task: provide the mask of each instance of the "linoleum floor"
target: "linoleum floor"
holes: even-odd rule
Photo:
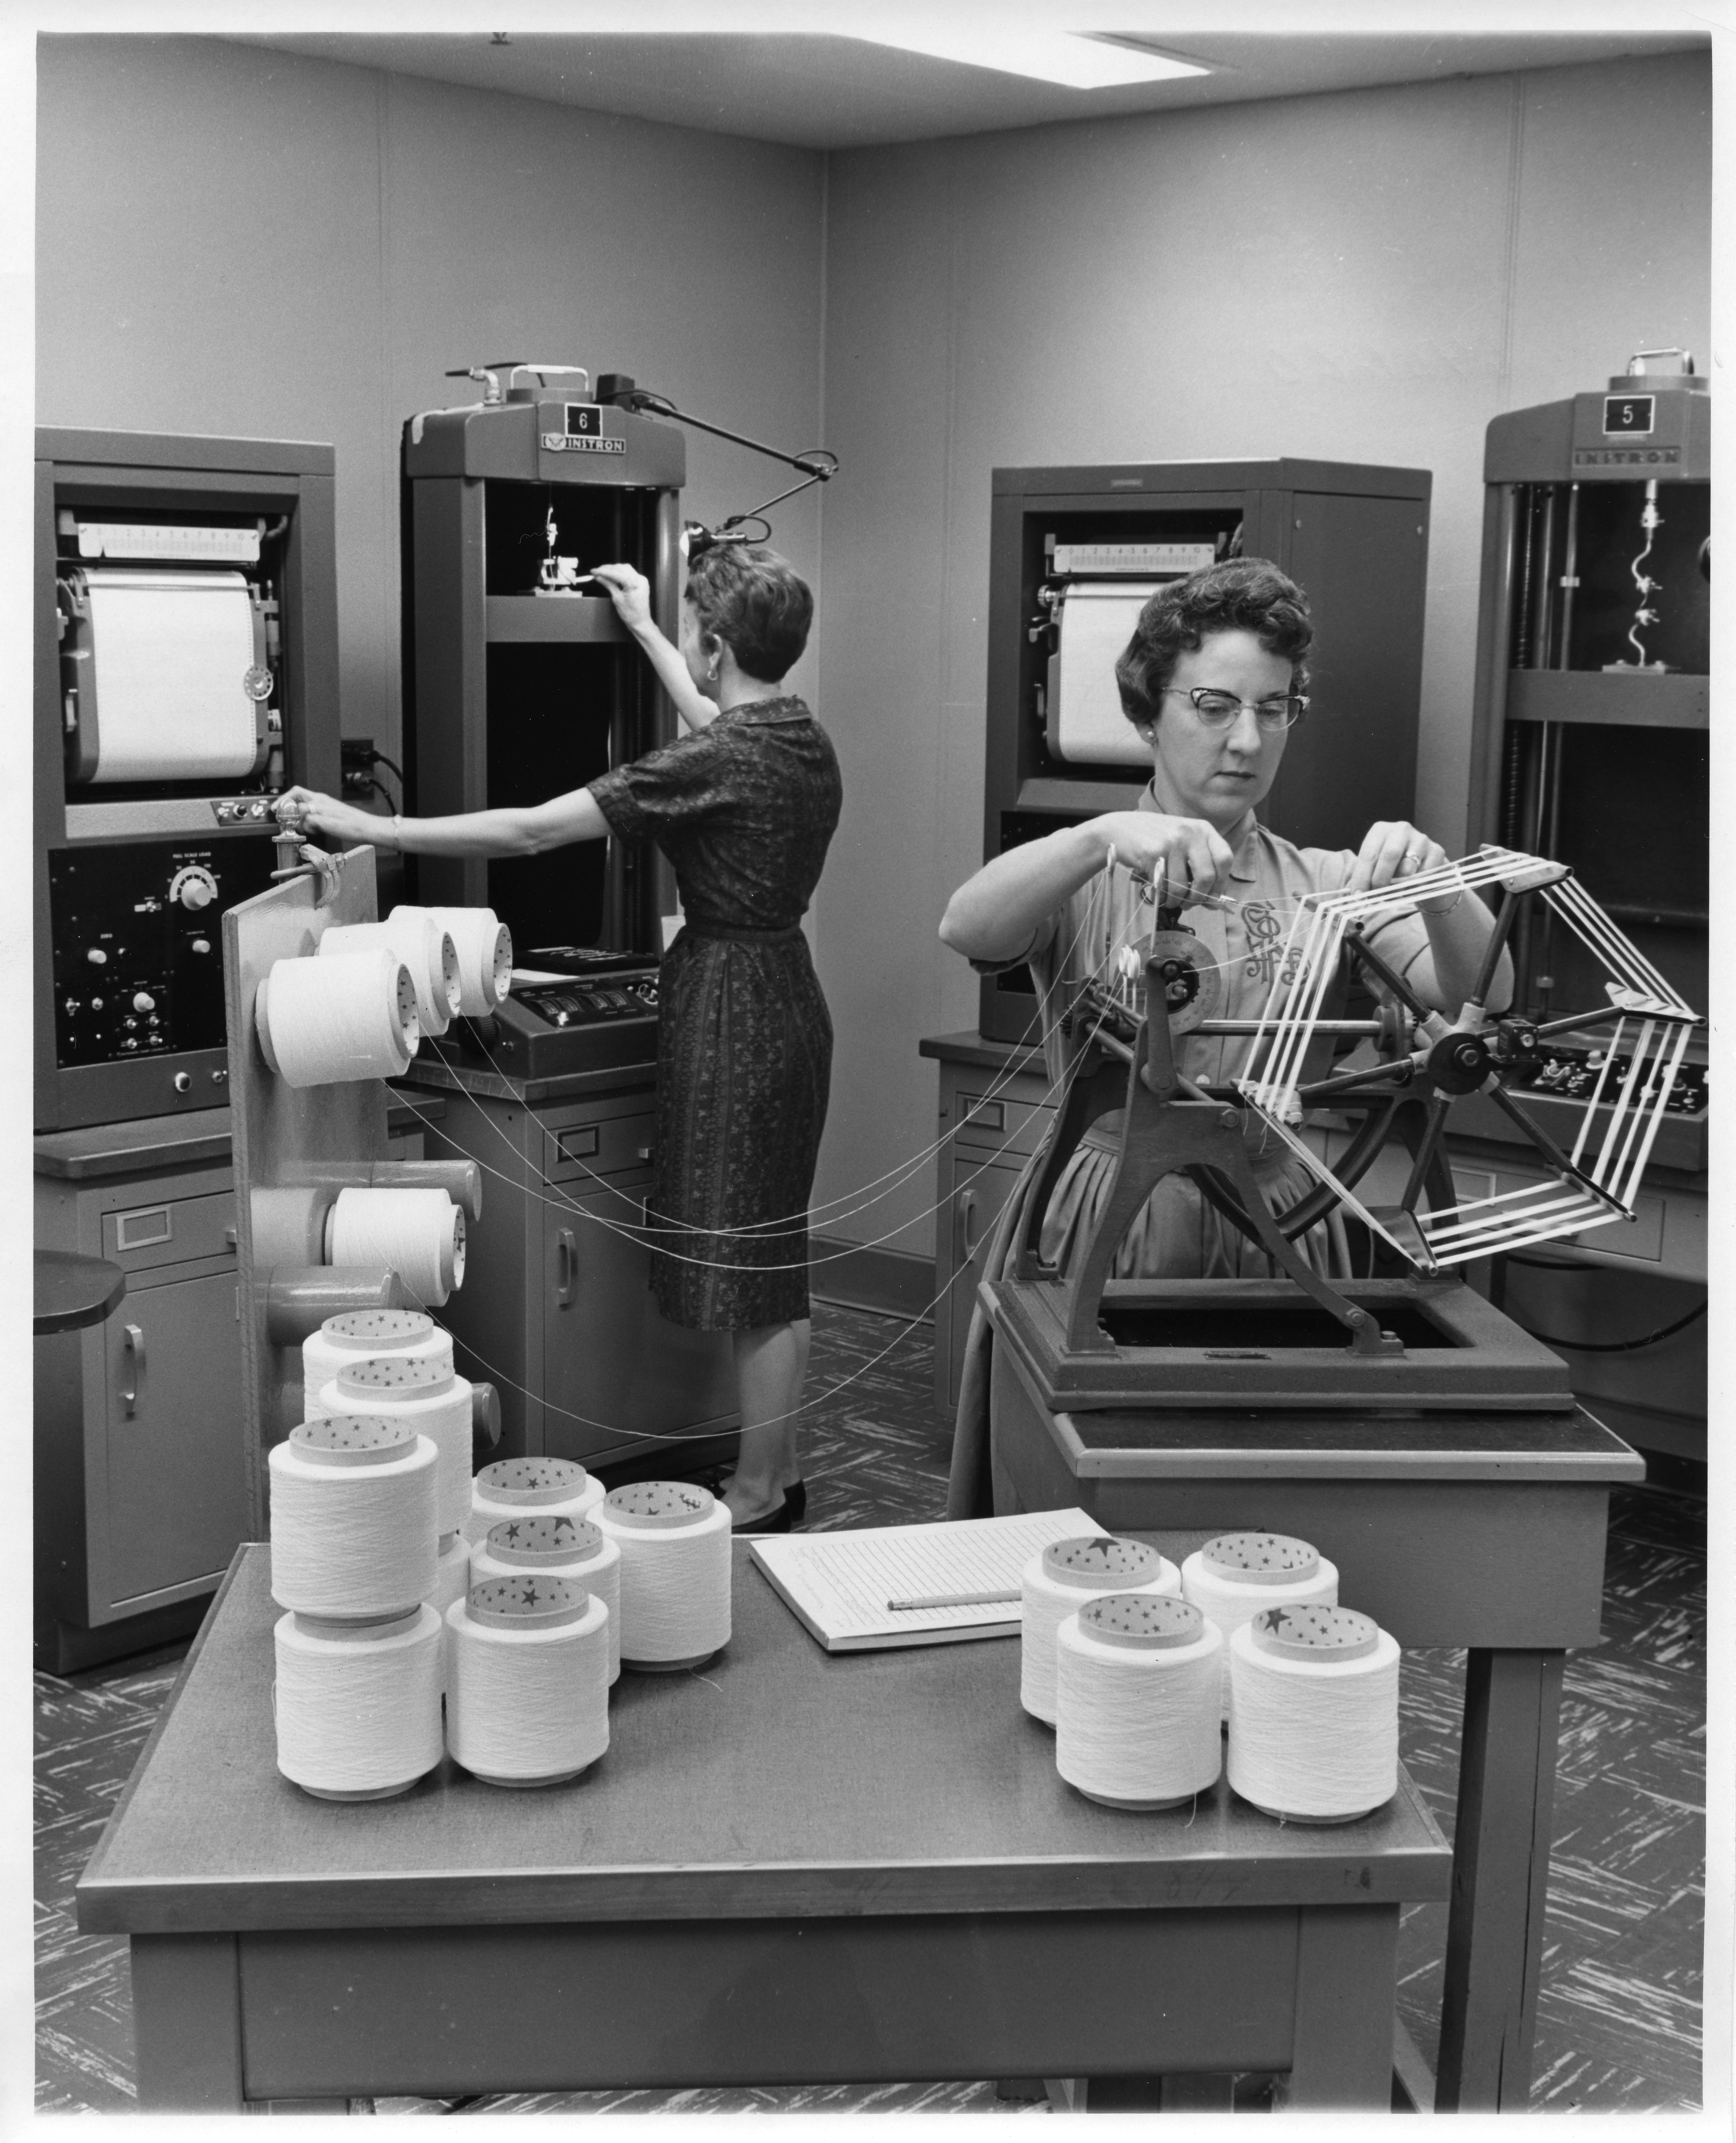
[[[1705,1507],[1697,1497],[1649,1487],[1613,1497],[1603,1646],[1568,1662],[1532,2106],[1537,2110],[1639,2111],[1690,2109],[1699,2103],[1704,1826]],[[122,2111],[134,2108],[131,1991],[125,1942],[78,1933],[72,1889],[177,1674],[183,1647],[67,1678],[36,1675],[37,2106],[40,2111]],[[942,1514],[949,1436],[932,1412],[930,1329],[817,1304],[804,1452],[810,1528],[930,1520]],[[904,2085],[521,2095],[464,2101],[379,2100],[384,2113],[873,2111],[1042,2112],[1041,2104],[998,2098],[992,2081]],[[1402,1757],[1443,1830],[1452,1833],[1462,1655],[1417,1651],[1406,1655],[1402,1698]],[[1410,1908],[1402,1928],[1400,2014],[1432,2061],[1444,1950],[1446,1907]]]

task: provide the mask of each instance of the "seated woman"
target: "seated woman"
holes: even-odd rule
[[[1377,822],[1355,851],[1300,849],[1262,826],[1256,813],[1279,773],[1292,727],[1303,712],[1313,628],[1303,591],[1268,561],[1239,558],[1161,586],[1146,603],[1115,670],[1123,710],[1152,754],[1153,776],[1135,810],[1104,814],[1014,849],[991,861],[953,894],[939,930],[942,941],[987,973],[1027,963],[1037,987],[1051,1079],[1058,1080],[1084,1037],[1063,1037],[1061,1021],[1110,948],[1149,941],[1156,917],[1132,874],[1147,879],[1170,906],[1203,895],[1229,895],[1234,908],[1196,907],[1187,919],[1218,967],[1220,1017],[1257,1018],[1264,1009],[1298,898],[1314,891],[1392,888],[1394,898],[1367,927],[1369,944],[1423,1002],[1455,1016],[1473,986],[1494,920],[1482,902],[1462,892],[1412,903],[1402,899],[1403,880],[1447,861],[1442,848],[1408,821]],[[1265,1253],[1217,1213],[1186,1176],[1164,1178],[1122,1241],[1113,1270],[1115,1278],[1267,1276],[1273,1268]],[[1043,1222],[1044,1258],[1064,1265],[1089,1235],[1107,1192],[1120,1128],[1119,1114],[1093,1126],[1061,1176]],[[1250,1118],[1248,1155],[1267,1203],[1281,1213],[1309,1187],[1302,1162]],[[1244,1071],[1249,1040],[1188,1034],[1177,1041],[1177,1069],[1200,1084],[1229,1082]],[[1296,1245],[1316,1269],[1328,1270],[1343,1257],[1337,1215]],[[960,1405],[961,1444],[967,1409],[981,1407],[985,1331],[978,1317]],[[1511,979],[1506,957],[1491,993],[1491,1010],[1504,1008]],[[989,1256],[1003,1254],[1016,1197]],[[955,1466],[953,1516],[962,1516],[960,1476]]]

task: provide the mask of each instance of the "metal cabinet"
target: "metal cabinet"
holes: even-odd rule
[[[544,1208],[542,1396],[547,1449],[570,1457],[591,1459],[644,1438],[649,1449],[692,1418],[696,1400],[701,1418],[729,1413],[734,1406],[733,1366],[725,1335],[695,1332],[669,1324],[660,1314],[649,1281],[650,1250],[638,1234],[651,1178],[643,1171],[609,1180]]]
[[[105,1324],[37,1342],[33,1434],[34,1616],[37,1663],[59,1672],[180,1634],[194,1625],[247,1530],[240,1420],[240,1347],[235,1314],[235,1209],[226,1110],[168,1120],[155,1145],[144,1134],[149,1122],[47,1135],[37,1141],[35,1234],[38,1245],[103,1257],[126,1269],[129,1291]]]
[[[463,1373],[495,1383],[501,1398],[502,1436],[495,1456],[551,1455],[621,1467],[667,1451],[670,1463],[707,1462],[726,1453],[736,1423],[732,1348],[728,1333],[695,1333],[665,1322],[649,1288],[649,1252],[641,1231],[650,1174],[655,1067],[647,1066],[544,1083],[566,1091],[530,1101],[503,1079],[438,1081],[446,1114],[428,1140],[430,1157],[478,1159],[487,1170],[481,1218],[468,1236],[465,1285],[443,1309]],[[418,1083],[439,1076],[417,1067]]]
[[[218,1109],[44,1134],[35,1141],[34,1235],[37,1245],[106,1258],[127,1272],[127,1294],[104,1324],[34,1342],[33,1449],[34,1625],[37,1664],[58,1674],[181,1636],[195,1626],[248,1528],[241,1414],[241,1360],[230,1111]],[[399,1129],[390,1146],[393,1158],[420,1158],[421,1132]]]
[[[184,1278],[180,1266],[135,1286],[95,1338],[103,1349],[104,1458],[110,1605],[118,1609],[205,1579],[214,1587],[245,1532],[245,1503],[236,1425],[241,1369],[240,1330],[234,1316],[235,1274],[233,1255],[214,1269]],[[233,1211],[232,1197],[219,1201]]]
[[[1039,1057],[965,1035],[926,1039],[921,1052],[939,1061],[939,1139],[935,1280],[934,1397],[937,1413],[948,1417],[956,1407],[976,1289],[988,1241],[1030,1156],[1043,1141],[1054,1119],[1053,1099]]]

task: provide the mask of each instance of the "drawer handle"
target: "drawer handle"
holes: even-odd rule
[[[126,1418],[131,1418],[135,1414],[139,1397],[142,1389],[146,1367],[146,1350],[145,1335],[138,1325],[129,1323],[124,1326],[122,1337],[123,1375],[131,1375],[131,1387],[123,1384],[121,1393]]]
[[[576,1281],[577,1265],[575,1234],[572,1230],[562,1227],[556,1233],[556,1305],[562,1309],[571,1306]]]
[[[958,1193],[955,1200],[954,1222],[955,1264],[961,1267],[967,1264],[973,1254],[974,1246],[971,1239],[971,1223],[977,1207],[977,1192],[967,1187]]]
[[[576,1127],[560,1134],[556,1141],[559,1154],[563,1160],[582,1160],[598,1156],[600,1151],[600,1127],[594,1125]]]
[[[1006,1129],[1005,1103],[1000,1101],[989,1101],[967,1096],[962,1097],[966,1106],[965,1125],[991,1131],[1004,1132]]]

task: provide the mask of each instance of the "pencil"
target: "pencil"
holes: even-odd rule
[[[1020,1591],[986,1591],[949,1596],[931,1596],[887,1601],[887,1611],[890,1612],[913,1611],[996,1604],[1019,1604],[1023,1597]]]

